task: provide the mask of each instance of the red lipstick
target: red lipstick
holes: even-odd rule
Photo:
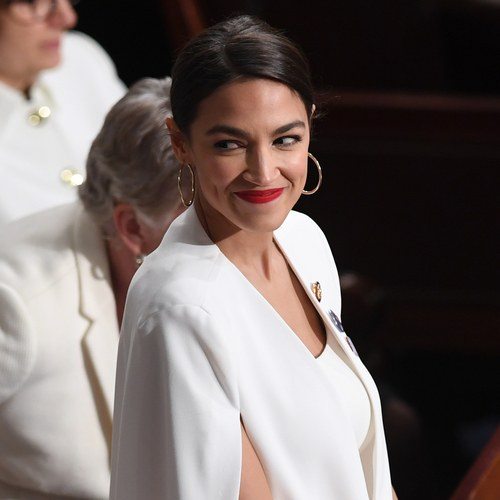
[[[252,190],[235,192],[234,194],[245,201],[252,203],[256,203],[260,204],[263,203],[267,203],[276,199],[282,194],[284,188],[275,188],[277,189],[259,190]]]

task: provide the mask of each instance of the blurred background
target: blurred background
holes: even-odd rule
[[[160,77],[169,73],[177,49],[200,29],[237,12],[257,14],[301,44],[311,63],[321,109],[310,150],[323,165],[324,183],[318,194],[302,199],[298,209],[312,216],[326,232],[342,275],[344,324],[378,383],[382,396],[393,479],[401,500],[449,498],[499,423],[500,296],[498,202],[500,162],[500,0],[310,0],[306,3],[289,0],[83,0],[78,6],[80,20],[78,28],[98,39],[115,61],[121,78],[129,84],[144,76]]]

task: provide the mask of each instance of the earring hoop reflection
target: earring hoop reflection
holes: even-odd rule
[[[317,184],[313,189],[309,190],[302,190],[302,194],[307,195],[311,195],[317,192],[320,187],[322,183],[322,170],[319,162],[309,151],[308,153],[308,157],[312,160],[316,167],[318,171],[318,180]]]
[[[177,179],[178,183],[178,188],[180,196],[181,201],[184,206],[187,207],[191,206],[194,200],[195,194],[195,179],[194,172],[190,164],[186,164],[185,167],[189,170],[191,178],[191,200],[186,200],[183,195],[182,188],[182,174],[184,166],[181,166],[179,170]]]

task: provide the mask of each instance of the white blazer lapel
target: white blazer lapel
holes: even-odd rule
[[[275,240],[304,289],[323,320],[337,339],[342,348],[353,363],[353,368],[357,370],[360,364],[358,355],[352,342],[344,331],[340,318],[341,301],[340,294],[340,288],[336,266],[333,260],[329,266],[326,259],[314,258],[315,254],[321,256],[326,241],[321,241],[316,234],[305,234],[303,225],[295,227],[294,218],[303,216],[292,212],[285,222],[274,234]],[[357,373],[363,378],[364,373]]]
[[[298,227],[294,227],[294,219],[289,217],[274,235],[277,243],[324,322],[334,335],[351,362],[351,367],[357,374],[365,386],[373,404],[378,404],[378,393],[371,377],[361,361],[352,342],[344,331],[340,318],[340,286],[338,280],[337,270],[333,261],[330,268],[326,259],[314,258],[314,254],[322,256],[323,247],[327,243],[318,239],[314,233],[310,235],[306,234],[302,224]],[[318,297],[314,290],[319,285],[322,296]],[[301,215],[292,212],[290,215],[296,217]],[[311,247],[317,250],[311,252]]]
[[[376,386],[371,376],[359,357],[352,342],[345,332],[340,319],[340,313],[341,303],[338,276],[334,261],[328,264],[328,259],[314,259],[313,255],[318,252],[311,252],[311,245],[325,246],[327,242],[318,238],[314,239],[314,234],[308,235],[304,233],[304,226],[295,227],[293,216],[299,215],[292,212],[287,220],[274,234],[275,240],[326,325],[334,335],[350,361],[350,368],[356,373],[363,384],[369,397],[374,417],[375,440],[374,453],[378,457],[373,463],[388,467],[387,457],[381,412],[380,400]],[[382,470],[374,470],[374,498],[379,498],[378,493],[384,486],[379,482],[381,477],[385,477]],[[319,282],[321,288],[321,301],[317,296],[312,285]]]
[[[96,227],[82,209],[77,216],[74,233],[75,253],[79,275],[80,297],[80,314],[87,319],[89,326],[83,337],[82,346],[94,373],[98,386],[98,390],[102,395],[106,413],[111,420],[114,397],[114,386],[119,329],[116,314],[116,306],[112,290],[108,263],[103,241]]]

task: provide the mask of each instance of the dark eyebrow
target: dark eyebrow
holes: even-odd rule
[[[221,125],[216,125],[207,131],[206,135],[214,135],[218,133],[221,133],[244,139],[248,137],[248,134],[244,130],[234,127],[228,125],[220,124]],[[300,120],[296,120],[280,127],[274,130],[273,134],[276,135],[283,134],[296,127],[305,128],[306,127],[304,122]]]
[[[206,135],[214,135],[218,133],[221,133],[230,135],[241,138],[246,138],[247,134],[242,130],[238,128],[227,125],[220,124],[222,125],[216,125],[214,126],[206,132]]]
[[[275,135],[279,135],[285,133],[294,128],[298,127],[306,129],[305,128],[306,126],[304,122],[300,120],[296,120],[296,121],[284,125],[276,129],[274,132]]]

